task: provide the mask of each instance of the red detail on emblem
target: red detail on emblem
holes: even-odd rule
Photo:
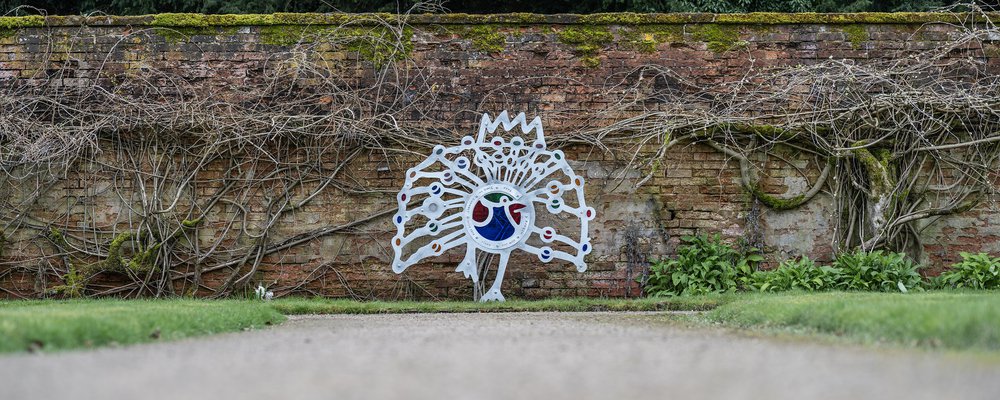
[[[519,225],[521,222],[521,213],[516,211],[520,209],[527,207],[523,204],[514,203],[508,207],[510,214],[513,219],[515,224]]]
[[[592,211],[591,210],[588,210],[586,211],[586,215],[589,219],[592,215]]]
[[[480,223],[485,222],[489,215],[489,209],[483,205],[480,201],[477,201],[475,205],[473,210],[472,217],[475,222]]]

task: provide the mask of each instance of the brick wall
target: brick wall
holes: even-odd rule
[[[665,66],[695,85],[709,86],[741,78],[750,67],[761,69],[806,64],[830,58],[863,61],[891,56],[896,50],[930,48],[949,39],[956,29],[934,14],[776,15],[621,15],[588,16],[413,16],[406,22],[407,64],[399,70],[421,75],[424,114],[397,122],[402,126],[436,130],[454,142],[477,129],[479,114],[507,109],[542,116],[547,133],[571,132],[583,123],[602,125],[593,112],[616,100],[600,92],[616,79],[636,79],[628,73],[641,64]],[[643,259],[669,256],[683,235],[718,232],[731,239],[760,234],[771,261],[802,254],[828,261],[834,244],[832,200],[822,194],[799,209],[779,212],[764,208],[751,233],[746,226],[751,205],[739,184],[738,163],[705,145],[681,145],[668,152],[652,179],[636,191],[616,184],[614,176],[642,173],[622,170],[622,159],[629,156],[581,145],[563,147],[576,172],[588,180],[588,202],[599,214],[591,229],[594,248],[584,274],[563,263],[540,264],[532,257],[515,257],[508,270],[504,293],[517,297],[638,295],[640,289],[629,279],[641,274],[642,263],[628,263],[630,248]],[[115,76],[141,76],[151,70],[170,72],[196,88],[234,99],[265,84],[276,59],[289,60],[297,47],[308,46],[331,70],[361,88],[374,82],[372,63],[381,62],[372,51],[299,40],[306,33],[362,17],[341,15],[201,16],[53,17],[46,19],[0,19],[0,86],[32,85],[38,82],[65,87],[116,86]],[[453,269],[462,255],[447,256],[410,268],[402,278],[390,272],[392,226],[388,214],[348,231],[327,235],[262,257],[262,269],[254,279],[294,293],[385,298],[470,298],[470,283]],[[100,166],[123,161],[110,149],[88,163],[78,164],[24,211],[14,199],[25,194],[7,187],[2,222],[7,225],[0,266],[4,296],[28,295],[63,282],[18,268],[30,264],[64,268],[46,240],[50,225],[24,224],[13,230],[8,222],[22,211],[59,229],[104,232],[93,240],[105,243],[130,222],[129,211],[109,187],[120,188],[121,180]],[[402,172],[421,158],[411,154],[368,151],[351,160],[342,180],[364,182],[373,192],[356,194],[330,188],[301,209],[282,218],[270,240],[281,241],[303,233],[343,224],[396,205],[393,193],[402,185]],[[959,250],[1000,252],[1000,217],[991,200],[975,210],[929,222],[922,233],[928,262],[938,268],[954,260]],[[769,166],[763,188],[776,195],[795,195],[816,175],[817,167],[791,150],[785,155],[805,171],[806,178],[787,166]],[[230,224],[234,209],[219,206],[208,214],[196,235],[206,246]],[[125,279],[108,272],[93,278],[91,290],[99,292]],[[227,163],[207,166],[199,177],[208,182],[224,173]],[[996,46],[981,49],[991,68],[1000,71]],[[204,275],[206,289],[222,284],[223,270]],[[259,223],[262,215],[251,209],[242,224]],[[191,272],[195,265],[184,264],[177,273]],[[205,196],[213,189],[208,183],[197,192]]]

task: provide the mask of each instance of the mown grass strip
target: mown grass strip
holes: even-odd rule
[[[279,323],[285,320],[285,314],[358,314],[412,313],[561,311],[629,311],[708,310],[724,302],[724,296],[713,297],[627,300],[621,299],[555,299],[535,301],[515,300],[503,303],[481,303],[466,301],[421,302],[405,301],[388,302],[380,301],[365,302],[317,298],[290,298],[267,302],[248,300],[207,300],[185,299],[124,300],[113,299],[80,300],[0,301],[0,352],[37,351],[52,351],[105,346],[115,344],[123,345],[234,331]]]
[[[811,334],[832,335],[863,343],[888,343],[907,347],[942,348],[961,350],[1000,350],[1000,293],[989,291],[968,292],[943,291],[904,294],[900,293],[838,292],[822,293],[795,293],[771,295],[761,294],[741,296],[704,314],[701,319],[734,327],[775,331],[783,330]]]
[[[944,291],[905,294],[854,292],[752,294],[636,299],[599,299],[577,298],[530,301],[514,300],[503,303],[479,303],[468,301],[415,302],[409,301],[357,301],[317,298],[289,298],[272,301],[167,299],[145,300],[0,301],[0,353],[30,350],[59,350],[176,339],[278,324],[291,314],[467,313],[488,312],[576,311],[707,311],[693,319],[697,321],[771,333],[790,332],[815,336],[831,335],[865,343],[886,343],[915,347],[1000,351],[1000,292],[982,291]]]
[[[104,346],[114,344],[122,345],[162,340],[168,340],[259,327],[284,321],[285,317],[269,305],[262,302],[230,300],[209,301],[203,300],[123,300],[108,299],[102,300],[42,301],[0,301],[0,352],[34,351],[41,350],[45,351]]]
[[[287,298],[277,300],[271,303],[277,310],[287,315],[302,314],[377,314],[400,313],[465,313],[488,312],[531,312],[552,311],[569,312],[592,311],[700,311],[712,309],[726,301],[728,296],[705,296],[700,297],[649,298],[635,299],[600,299],[578,298],[536,300],[512,300],[502,303],[482,303],[467,301],[440,301],[426,302],[404,301],[371,301],[363,302],[348,300],[317,298]]]

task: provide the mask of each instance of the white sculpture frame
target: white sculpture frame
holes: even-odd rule
[[[523,112],[511,120],[506,110],[495,119],[484,113],[476,138],[465,136],[460,145],[451,147],[435,146],[427,159],[407,171],[404,185],[397,196],[398,211],[392,218],[398,232],[391,242],[394,250],[393,271],[397,274],[430,257],[439,256],[456,247],[465,245],[465,256],[456,269],[476,284],[480,281],[477,251],[499,255],[495,280],[482,295],[480,301],[505,301],[500,289],[511,253],[520,250],[533,254],[546,263],[556,259],[571,262],[580,273],[586,270],[585,256],[592,251],[587,223],[596,217],[595,209],[586,205],[583,178],[575,174],[561,150],[547,150],[541,119],[536,116],[529,124]],[[558,233],[554,227],[535,227],[536,211],[542,209],[553,214],[568,214],[579,219],[579,241]],[[522,134],[535,133],[535,140],[529,144],[517,135],[508,141],[498,135],[486,141],[486,133],[493,134],[500,128],[507,133],[519,127]],[[407,256],[404,250],[415,240],[430,240]],[[576,207],[568,206],[562,197],[564,193],[575,194]],[[418,217],[427,221],[407,232],[407,223]],[[550,178],[561,171],[562,180]]]

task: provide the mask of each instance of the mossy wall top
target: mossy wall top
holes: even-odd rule
[[[523,40],[516,40],[525,33],[547,34],[578,60],[577,65],[594,69],[607,59],[605,50],[620,50],[650,54],[663,51],[665,43],[703,44],[703,48],[716,54],[739,50],[755,50],[754,43],[773,42],[803,42],[848,43],[851,49],[864,49],[870,40],[897,39],[889,35],[872,37],[870,33],[888,31],[878,26],[905,26],[911,32],[924,25],[968,24],[1000,17],[1000,13],[981,14],[927,13],[857,13],[835,14],[803,13],[695,14],[651,14],[617,13],[581,15],[499,14],[476,15],[464,14],[333,14],[299,13],[211,15],[174,13],[136,16],[46,16],[0,17],[0,44],[17,45],[13,38],[23,31],[42,28],[62,30],[64,36],[81,35],[68,29],[76,28],[119,29],[128,34],[146,29],[174,44],[187,41],[191,35],[216,36],[235,33],[237,28],[253,27],[259,44],[287,46],[329,34],[331,27],[339,27],[335,33],[339,37],[346,37],[341,46],[376,64],[400,61],[412,50],[413,28],[436,34],[449,34],[470,43],[473,51],[491,54],[499,53]],[[359,38],[389,26],[407,26],[396,40],[403,42],[404,52],[385,57],[385,46],[368,46]],[[804,30],[819,36],[783,35],[804,32],[795,26],[819,26],[819,29]],[[916,39],[939,40],[921,36]],[[0,78],[11,75],[0,73]]]
[[[668,48],[684,44],[716,54],[763,49],[755,44],[795,42],[800,50],[835,48],[842,44],[851,50],[878,49],[867,42],[904,39],[883,32],[914,32],[923,25],[967,24],[997,18],[1000,14],[908,13],[793,14],[773,13],[729,14],[649,14],[619,13],[580,15],[499,14],[485,15],[455,14],[345,14],[277,13],[234,15],[164,14],[133,16],[48,16],[0,17],[0,45],[17,45],[25,42],[12,40],[22,32],[34,29],[55,29],[70,37],[88,34],[72,28],[101,29],[113,36],[114,30],[130,35],[139,30],[147,30],[173,44],[184,42],[196,35],[214,37],[236,34],[238,28],[253,28],[249,33],[257,35],[257,41],[243,36],[242,41],[275,46],[286,46],[328,35],[336,26],[335,36],[345,39],[339,45],[376,64],[400,61],[412,52],[414,28],[437,36],[443,34],[471,44],[471,52],[497,54],[523,43],[538,41],[523,38],[523,34],[543,34],[576,60],[575,65],[594,69],[609,58],[608,51],[621,50],[644,54],[662,53]],[[370,37],[373,32],[383,34],[391,26],[407,26],[395,40],[402,43],[402,52],[386,52],[385,43],[373,45],[360,38]],[[917,40],[940,40],[932,34],[916,37]],[[0,72],[0,78],[11,77],[12,72]],[[813,29],[799,29],[798,26],[813,26]],[[846,53],[844,58],[854,58],[854,54]],[[784,58],[767,55],[764,59]],[[31,59],[22,55],[15,60]],[[26,33],[37,38],[42,34]],[[428,44],[434,40],[417,40]]]
[[[50,16],[0,17],[0,28],[89,25],[98,26],[153,26],[186,27],[270,25],[302,25],[357,23],[377,19],[395,21],[405,21],[410,24],[584,24],[611,25],[712,23],[725,24],[902,24],[942,22],[950,23],[967,22],[972,18],[1000,18],[1000,13],[990,13],[985,15],[930,13],[763,13],[727,14],[683,13],[661,14],[610,13],[582,15],[570,14],[545,15],[520,13],[502,14],[419,14],[404,16],[393,14],[339,14],[293,13],[212,15],[176,13],[134,16]]]

